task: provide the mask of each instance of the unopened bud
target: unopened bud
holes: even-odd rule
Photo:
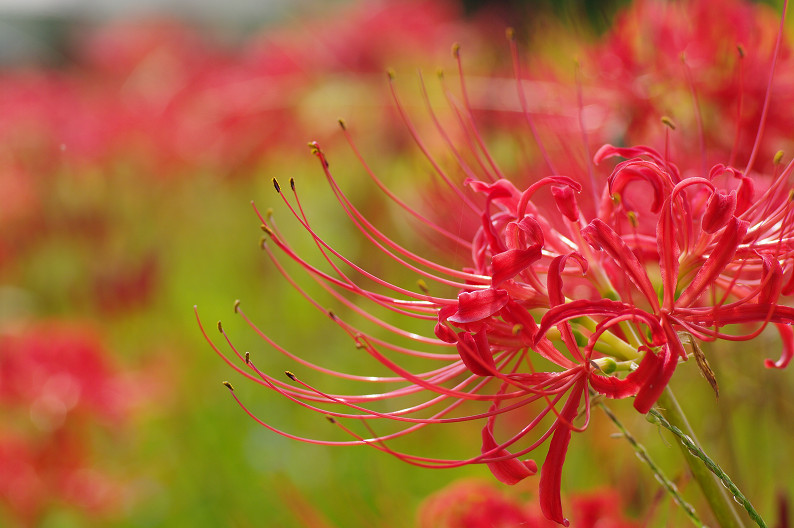
[[[591,364],[605,374],[610,374],[614,373],[617,369],[617,362],[613,358],[609,357],[604,357],[593,360],[591,360]]]

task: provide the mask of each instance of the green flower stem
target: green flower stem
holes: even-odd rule
[[[694,444],[692,440],[679,429],[670,424],[657,410],[653,409],[648,413],[651,415],[650,419],[669,430],[678,437],[687,448],[689,452],[698,457],[714,475],[718,477],[729,492],[733,494],[734,499],[744,507],[753,521],[761,528],[766,528],[765,522],[749,501],[732,481],[722,468],[706,455],[699,447]]]
[[[684,457],[695,480],[701,489],[717,521],[722,528],[744,528],[744,524],[735,507],[730,495],[720,481],[699,458],[696,453],[702,451],[697,447],[699,443],[681,408],[672,392],[668,386],[659,398],[658,405],[661,410],[661,414],[666,420],[670,428],[678,438],[678,445],[682,450]],[[695,448],[693,449],[680,440],[686,440]],[[672,427],[677,428],[678,434],[673,431]],[[653,414],[651,420],[657,418]]]
[[[704,525],[697,515],[693,507],[685,501],[679,492],[677,486],[664,475],[662,471],[649,456],[645,447],[636,441],[636,440],[618,419],[616,415],[605,405],[602,402],[598,404],[618,429],[623,437],[627,440],[634,450],[639,459],[648,465],[657,480],[672,497],[675,502],[681,507],[696,527],[700,528],[704,528]]]

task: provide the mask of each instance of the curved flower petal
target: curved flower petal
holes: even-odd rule
[[[664,204],[657,225],[657,248],[659,256],[660,273],[662,278],[663,298],[663,306],[667,309],[671,309],[675,301],[675,292],[678,280],[680,248],[678,242],[675,219],[672,208],[672,198],[668,198]]]
[[[760,322],[767,322],[790,325],[794,324],[794,308],[778,304],[745,303],[741,305],[722,309],[716,311],[711,308],[703,308],[702,312],[694,310],[681,318],[688,322],[693,322],[703,326],[723,326],[733,324]]]
[[[577,382],[560,414],[549,446],[549,450],[541,470],[541,474],[539,486],[539,500],[542,512],[548,519],[569,527],[569,521],[563,516],[560,492],[562,470],[571,436],[571,422],[576,418],[581,398],[586,386],[586,378]]]
[[[450,322],[464,324],[482,320],[494,314],[507,304],[509,298],[508,291],[490,288],[485,290],[480,290],[472,292],[461,292],[458,297],[457,311],[447,318]]]
[[[566,255],[561,255],[554,258],[549,266],[547,281],[547,288],[551,307],[563,304],[565,299],[562,290],[562,273],[569,258],[573,258],[578,263],[583,275],[588,271],[588,262],[582,255],[577,252],[573,252]]]
[[[620,399],[636,395],[639,390],[647,381],[651,374],[659,368],[661,361],[658,356],[646,347],[641,347],[645,352],[638,368],[631,372],[623,380],[614,376],[604,376],[596,374],[592,374],[589,378],[590,386],[597,392],[609,398],[616,399]]]
[[[720,237],[715,244],[715,249],[698,271],[695,277],[678,298],[676,302],[676,306],[687,306],[695,301],[704,291],[714,281],[730,262],[748,230],[749,223],[733,216],[729,221]]]
[[[457,343],[458,339],[456,332],[451,329],[446,323],[448,317],[457,311],[457,305],[447,305],[440,309],[438,315],[438,321],[435,326],[434,332],[437,337],[444,342],[452,344]]]
[[[664,159],[658,151],[650,147],[641,145],[632,147],[616,147],[610,144],[606,144],[599,148],[593,158],[594,164],[597,165],[605,159],[618,156],[629,159],[645,156],[653,160],[660,165],[664,163]]]
[[[515,458],[510,458],[496,462],[488,462],[487,465],[495,477],[504,484],[513,485],[528,477],[537,473],[537,464],[532,460],[528,460],[522,461]],[[498,448],[492,433],[493,424],[490,420],[482,430],[482,454],[490,453],[489,458],[493,458],[509,456],[511,454],[505,449],[499,449],[493,453],[492,451]]]
[[[630,315],[638,321],[648,325],[652,338],[652,344],[659,345],[665,342],[666,338],[658,320],[655,316],[626,303],[604,299],[594,300],[580,299],[550,308],[543,317],[535,338],[535,344],[539,341],[551,327],[563,321],[582,316],[603,316]]]
[[[608,181],[610,193],[622,196],[626,186],[633,181],[642,180],[650,184],[653,191],[653,201],[650,207],[651,212],[658,213],[664,200],[672,188],[673,183],[672,179],[660,166],[655,163],[643,160],[634,159],[619,164],[610,176]]]
[[[471,372],[480,376],[490,376],[494,374],[496,368],[487,338],[486,330],[482,330],[473,336],[468,332],[460,332],[458,335],[457,349],[462,361]]]
[[[580,213],[576,202],[575,191],[569,186],[552,186],[551,189],[552,194],[558,209],[567,219],[573,222],[578,221]]]
[[[783,278],[783,269],[776,257],[766,254],[762,255],[763,265],[762,286],[758,296],[758,304],[776,304],[781,293]]]
[[[668,321],[665,319],[662,325],[667,337],[667,342],[661,349],[660,356],[637,393],[634,403],[635,410],[645,415],[656,402],[668,383],[678,363],[679,357],[685,356],[685,352],[677,334]]]
[[[539,180],[531,185],[522,193],[520,201],[518,205],[517,212],[518,216],[524,216],[527,206],[535,192],[544,185],[557,184],[561,186],[566,186],[572,188],[575,192],[580,192],[583,186],[578,182],[567,176],[547,176]]]
[[[794,332],[789,325],[778,324],[776,326],[780,334],[783,345],[783,350],[780,357],[776,362],[766,358],[764,363],[767,368],[776,368],[781,369],[786,367],[794,356]]]
[[[735,214],[737,207],[737,202],[736,191],[735,190],[727,194],[719,191],[712,193],[707,203],[705,212],[702,219],[701,226],[704,232],[711,234],[715,233],[727,224],[731,217]]]
[[[520,220],[508,223],[505,229],[505,240],[506,244],[509,249],[521,249],[528,246],[537,245],[543,246],[544,240],[543,229],[537,219],[530,215],[526,215]]]
[[[738,176],[741,180],[737,194],[737,203],[736,214],[740,215],[743,213],[752,205],[754,196],[754,185],[752,179],[746,176]]]
[[[525,249],[511,249],[495,255],[492,258],[492,287],[496,288],[506,280],[510,279],[541,258],[541,246],[537,244]]]
[[[657,295],[643,265],[628,245],[611,227],[601,220],[597,218],[591,221],[581,232],[583,237],[596,249],[604,249],[621,268],[644,295],[654,309],[658,309],[659,303]]]
[[[493,183],[488,183],[472,179],[467,179],[464,183],[470,186],[476,192],[485,194],[492,200],[500,202],[517,202],[521,195],[521,193],[510,180],[501,179]]]

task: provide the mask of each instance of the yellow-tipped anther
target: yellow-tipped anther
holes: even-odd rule
[[[418,281],[417,279],[417,285],[421,291],[425,294],[429,294],[429,289],[426,283],[423,279],[419,279]]]
[[[628,211],[627,213],[627,217],[632,227],[637,228],[638,226],[638,220],[637,213],[634,211]]]
[[[460,44],[456,42],[456,43],[453,44],[451,49],[453,57],[455,58],[459,58],[460,50]]]
[[[739,55],[740,60],[741,59],[745,57],[745,52],[743,47],[741,44],[737,44],[737,51]]]
[[[777,151],[773,158],[773,163],[776,165],[780,163],[783,157],[784,153],[782,150],[778,150],[780,151]]]
[[[391,68],[387,68],[386,72],[387,76],[390,81],[395,79],[396,75],[396,72]]]
[[[332,424],[336,424],[337,422],[335,418],[333,416],[329,415],[325,415],[325,418]]]
[[[281,189],[279,184],[276,178],[274,177],[272,180],[275,189],[279,194],[281,191]]]
[[[507,27],[505,31],[505,35],[508,41],[511,41],[515,39],[515,32],[514,28],[510,27]]]
[[[231,383],[227,381],[222,381],[223,385],[229,389],[230,391],[234,391],[234,389]]]
[[[247,364],[250,364],[250,352],[246,351],[244,356],[246,365]]]
[[[294,178],[291,177],[290,180],[290,186],[292,191],[295,191],[295,183]]]
[[[523,325],[521,324],[514,324],[511,331],[514,336],[519,334],[523,329]]]
[[[345,121],[341,118],[338,119],[338,124],[339,124],[342,130],[347,130]]]
[[[223,330],[221,321],[219,320],[217,323],[217,327],[219,331],[219,332],[223,333]]]
[[[293,373],[290,371],[285,371],[285,375],[293,381],[296,381],[297,379],[297,378],[294,373]]]
[[[239,300],[235,300],[233,307],[234,311],[234,313],[238,313],[239,311],[239,307],[241,303],[242,302],[238,299]]]
[[[664,125],[668,127],[672,130],[676,130],[676,126],[675,124],[671,118],[667,116],[662,116],[661,121]]]

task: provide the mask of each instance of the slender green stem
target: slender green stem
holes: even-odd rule
[[[601,408],[615,425],[623,436],[633,448],[638,458],[647,464],[653,473],[656,479],[672,497],[675,502],[679,505],[694,524],[699,528],[704,528],[704,525],[697,515],[693,507],[685,501],[680,494],[676,485],[666,477],[662,471],[649,456],[644,446],[637,441],[623,425],[612,411],[602,403],[598,403]]]
[[[761,528],[767,528],[763,519],[754,508],[750,502],[732,481],[722,468],[711,459],[694,443],[690,437],[685,434],[677,427],[671,424],[656,410],[652,409],[649,413],[653,421],[669,430],[678,437],[690,453],[700,459],[713,474],[717,476],[729,492],[733,494],[734,500],[744,507],[753,521]]]
[[[674,432],[679,440],[678,444],[682,451],[692,474],[702,491],[717,521],[722,528],[744,528],[744,524],[739,515],[730,496],[725,488],[720,484],[720,480],[703,464],[697,454],[703,451],[698,448],[698,442],[694,433],[674,395],[668,386],[659,398],[658,404],[667,423],[678,430],[678,434]],[[653,421],[659,413],[649,418]],[[690,450],[690,445],[695,447]]]

